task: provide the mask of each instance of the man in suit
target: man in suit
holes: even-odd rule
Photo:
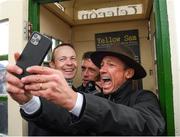
[[[77,70],[77,64],[76,53],[74,48],[73,45],[72,45],[68,43],[63,43],[56,46],[53,51],[52,54],[51,62],[49,64],[50,67],[54,69],[59,70],[61,71],[69,86],[74,90],[76,90],[74,86],[73,85],[73,80],[76,74]],[[34,135],[41,136],[50,135],[54,135],[54,133],[48,130],[49,129],[45,130],[43,128],[39,127],[35,124],[32,122],[28,122],[28,135],[31,136],[36,136]],[[24,104],[29,101],[33,99],[37,99],[39,97],[33,96],[31,94],[25,95],[27,94],[21,94],[21,96],[19,97],[15,94],[11,94],[10,92],[10,94],[13,98],[17,98],[15,99],[22,107],[22,104]],[[17,52],[15,55],[16,61],[19,57],[19,55]],[[54,104],[53,107],[56,107]]]
[[[25,90],[21,93],[27,93],[29,92],[34,95],[43,97],[44,99],[39,100],[39,106],[36,100],[33,101],[34,106],[30,108],[32,113],[28,114],[26,109],[21,108],[21,113],[24,119],[35,123],[45,129],[49,128],[57,134],[55,135],[60,135],[65,132],[70,135],[163,135],[165,128],[165,122],[160,110],[158,99],[151,91],[143,90],[137,90],[133,88],[133,80],[144,78],[146,75],[144,68],[134,60],[134,54],[128,47],[116,45],[113,45],[112,48],[101,51],[94,52],[91,56],[91,59],[96,66],[100,68],[100,74],[102,81],[103,96],[97,96],[90,94],[76,92],[71,88],[68,85],[61,72],[47,67],[34,66],[26,70],[33,75],[22,78],[19,82],[25,85]],[[16,92],[10,87],[16,84],[16,80],[11,81],[11,86],[7,77],[9,88],[8,87],[9,92],[16,94]],[[47,100],[57,105],[61,110],[57,112],[57,109],[51,109],[52,104],[48,104]],[[15,70],[18,66],[8,66],[8,72],[16,72]],[[15,88],[21,89],[20,85]],[[32,102],[28,102],[27,105],[31,104]]]

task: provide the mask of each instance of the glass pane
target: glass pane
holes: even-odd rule
[[[0,137],[8,134],[8,122],[7,101],[7,94],[5,86],[5,76],[6,70],[5,72],[5,67],[8,63],[7,59],[1,58],[0,61]],[[0,56],[3,57],[4,55],[8,55],[9,38],[9,21],[7,20],[0,20],[0,39],[2,47],[1,45],[0,48]]]
[[[9,22],[7,21],[0,21],[0,31],[1,29],[0,33],[0,37],[1,45],[3,46],[0,46],[0,55],[4,55],[8,54],[8,49],[9,35]]]
[[[52,56],[52,52],[54,48],[58,45],[62,43],[62,41],[56,39],[52,37],[51,36],[52,42],[52,47],[49,51],[44,60],[45,63],[47,63],[51,61]]]
[[[5,96],[4,99],[1,95],[0,98],[0,115],[1,113],[0,120],[0,137],[2,133],[3,136],[3,134],[6,135],[8,134],[8,127],[7,129],[8,125],[8,118],[7,103],[7,99]]]
[[[5,72],[5,67],[0,64],[0,95],[3,94],[7,94],[5,87],[5,76],[6,70]]]

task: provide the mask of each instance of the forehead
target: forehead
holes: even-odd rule
[[[66,57],[71,56],[76,56],[76,54],[73,48],[72,48],[68,46],[60,46],[62,47],[58,47],[55,51],[55,56],[68,56]]]
[[[98,70],[98,67],[90,60],[92,59],[85,59],[83,60],[82,61],[82,66],[92,68],[97,68]]]
[[[121,65],[125,65],[125,64],[122,60],[117,57],[113,56],[105,56],[102,61],[101,63],[106,62],[117,63],[115,64]]]

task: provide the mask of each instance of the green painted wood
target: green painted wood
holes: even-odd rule
[[[0,61],[4,60],[8,60],[8,54],[4,55],[0,55]]]
[[[8,98],[7,96],[0,96],[0,102],[5,102],[9,99]]]
[[[32,25],[32,31],[38,31],[39,33],[40,29],[40,5],[37,1],[33,0],[29,0],[29,10],[28,14],[29,12],[28,19],[29,21]]]
[[[175,135],[174,124],[173,96],[172,89],[172,79],[170,53],[170,44],[169,39],[168,24],[167,9],[166,0],[154,0],[155,13],[156,31],[156,43],[157,61],[158,81],[159,94],[160,104],[167,123],[167,128],[166,126],[167,131],[167,135],[170,135],[174,136]],[[38,3],[48,3],[51,1],[47,0],[29,0],[29,20],[33,25],[33,31],[39,31],[40,26],[39,23],[39,12],[40,4]]]
[[[157,66],[158,80],[159,96],[161,108],[165,117],[167,125],[166,127],[166,131],[168,136],[173,136],[175,135],[174,120],[173,98],[172,78],[171,63],[170,45],[169,34],[168,18],[167,13],[167,9],[166,0],[154,0],[155,21],[156,25],[156,42]]]

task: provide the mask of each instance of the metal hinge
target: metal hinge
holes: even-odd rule
[[[27,21],[24,21],[24,28],[23,29],[24,39],[27,40],[29,39],[32,33],[32,23]]]

